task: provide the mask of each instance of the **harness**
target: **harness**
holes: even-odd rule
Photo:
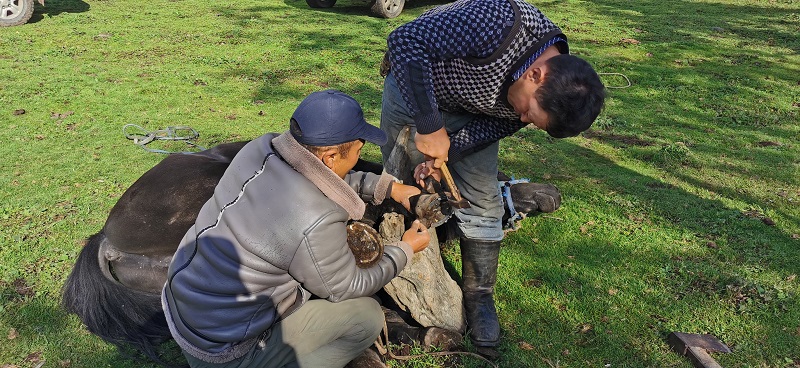
[[[513,200],[510,190],[511,186],[520,183],[529,183],[530,180],[526,178],[520,179],[516,179],[512,176],[510,181],[498,181],[498,186],[510,215],[509,219],[503,224],[504,229],[517,230],[517,226],[516,223],[524,218],[524,215],[516,211],[514,207]]]

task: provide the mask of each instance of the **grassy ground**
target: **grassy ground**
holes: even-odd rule
[[[539,131],[522,131],[501,143],[501,168],[509,174],[558,185],[564,195],[563,207],[553,214],[525,219],[522,229],[507,236],[501,256],[497,298],[503,332],[501,367],[690,367],[686,360],[671,352],[664,340],[670,331],[714,334],[731,347],[734,353],[714,356],[725,367],[800,367],[800,96],[800,3],[791,0],[553,1],[536,2],[570,37],[572,52],[589,60],[600,72],[625,74],[633,85],[610,90],[606,108],[591,131],[572,139],[552,140]],[[37,9],[29,24],[0,30],[0,265],[0,367],[51,367],[140,367],[83,329],[77,319],[59,309],[60,288],[86,237],[98,231],[116,200],[131,183],[164,156],[143,151],[124,138],[121,127],[129,122],[153,129],[186,124],[200,131],[199,145],[208,146],[286,129],[287,118],[305,94],[332,87],[351,93],[363,104],[368,120],[378,123],[382,79],[377,74],[388,32],[442,1],[411,1],[399,18],[388,20],[370,16],[368,2],[341,0],[330,10],[311,9],[301,0],[220,3],[192,0],[145,3],[128,0],[54,0]],[[627,82],[617,75],[603,75],[608,86],[623,86]],[[440,364],[441,360],[425,359],[406,364],[416,368]],[[446,259],[458,265],[458,251],[449,250]],[[366,157],[378,160],[378,149],[370,148]],[[468,367],[479,363],[463,358]]]

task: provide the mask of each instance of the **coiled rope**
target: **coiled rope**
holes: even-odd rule
[[[188,145],[195,148],[200,151],[207,149],[192,142],[198,138],[199,134],[194,128],[187,126],[172,126],[157,130],[149,131],[138,125],[134,124],[125,124],[122,129],[123,133],[127,139],[132,140],[134,144],[149,152],[165,154],[180,153],[192,153],[196,151],[170,151],[159,149],[150,148],[146,146],[155,141],[161,140],[172,141],[183,141]]]
[[[380,334],[374,344],[380,355],[388,356],[396,360],[408,360],[422,357],[431,356],[465,355],[480,359],[494,368],[498,368],[497,365],[485,357],[475,353],[462,351],[451,351],[431,352],[422,354],[408,355],[396,355],[391,351],[390,346],[388,328],[385,319],[384,322],[383,334],[385,340],[382,340]]]
[[[632,86],[632,84],[629,78],[625,75],[621,73],[616,73],[604,72],[602,73],[598,73],[596,74],[600,75],[619,76],[625,79],[625,80],[627,84],[623,86],[606,86],[606,88],[613,89],[618,89],[627,88],[631,86]]]

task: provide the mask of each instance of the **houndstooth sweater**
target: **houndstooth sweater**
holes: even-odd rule
[[[508,89],[547,47],[556,44],[561,53],[568,53],[566,38],[558,27],[535,7],[522,0],[460,0],[428,11],[415,20],[397,28],[388,37],[388,61],[401,93],[414,120],[419,133],[427,134],[444,127],[439,109],[454,113],[473,113],[476,117],[461,130],[451,135],[450,161],[455,161],[472,151],[478,150],[525,127],[507,100]]]

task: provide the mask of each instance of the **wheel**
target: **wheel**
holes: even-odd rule
[[[402,11],[404,6],[405,0],[375,0],[371,8],[372,12],[376,15],[380,17],[387,18],[394,18],[398,16]]]
[[[0,26],[4,27],[20,25],[26,23],[31,17],[33,12],[34,4],[34,0],[0,0]]]
[[[336,0],[306,0],[307,3],[310,7],[315,8],[328,8],[333,7],[336,2]]]

